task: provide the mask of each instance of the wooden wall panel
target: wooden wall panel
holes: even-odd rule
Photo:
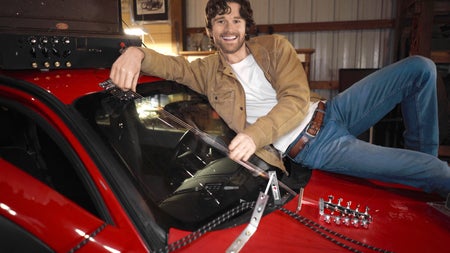
[[[188,27],[204,27],[205,25],[204,19],[205,15],[205,7],[208,0],[183,0],[187,2],[185,3],[186,7],[186,15],[185,13],[186,25]]]
[[[268,16],[268,23],[275,24],[290,23],[291,21],[290,13],[289,9],[291,5],[291,0],[279,0],[277,1],[270,1],[268,4],[269,9]]]
[[[263,22],[267,24],[270,14],[270,4],[277,1],[269,0],[250,0],[254,13],[254,19],[257,25],[258,24],[263,24]]]
[[[296,1],[292,1],[290,12],[291,22],[296,23],[311,22],[312,20],[312,11],[311,13],[312,7],[312,0],[298,0]]]

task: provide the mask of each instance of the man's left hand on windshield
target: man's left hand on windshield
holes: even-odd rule
[[[246,161],[255,153],[256,149],[256,145],[252,138],[246,134],[240,133],[233,138],[228,147],[229,149],[229,155],[230,159],[237,161]]]

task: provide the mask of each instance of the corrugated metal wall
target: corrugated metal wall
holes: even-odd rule
[[[338,80],[338,72],[340,68],[379,68],[392,62],[393,56],[393,46],[394,33],[393,29],[379,29],[375,30],[326,31],[314,32],[298,32],[284,34],[296,48],[314,48],[316,52],[312,55],[311,74],[311,80],[322,81],[332,81]],[[254,13],[256,24],[274,24],[320,22],[335,21],[370,20],[377,19],[393,19],[395,15],[395,0],[250,0]],[[204,27],[204,10],[207,0],[186,0],[186,27]],[[322,94],[328,97],[335,94]]]

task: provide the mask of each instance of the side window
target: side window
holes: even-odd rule
[[[95,206],[91,197],[74,165],[57,142],[58,133],[44,121],[36,118],[36,114],[30,111],[23,111],[13,106],[0,103],[0,145],[0,157],[8,161],[58,192],[93,214],[99,217],[99,213]]]
[[[0,250],[3,252],[23,252],[46,253],[50,253],[54,251],[37,238],[32,235],[26,231],[22,228],[8,220],[0,216]]]

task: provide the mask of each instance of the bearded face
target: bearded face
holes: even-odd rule
[[[240,8],[239,4],[232,2],[228,4],[230,8],[230,12],[223,15],[218,15],[212,19],[212,28],[209,32],[211,37],[212,37],[216,47],[225,55],[237,54],[241,52],[245,53],[245,38],[246,24],[245,20],[241,17],[239,12]]]

